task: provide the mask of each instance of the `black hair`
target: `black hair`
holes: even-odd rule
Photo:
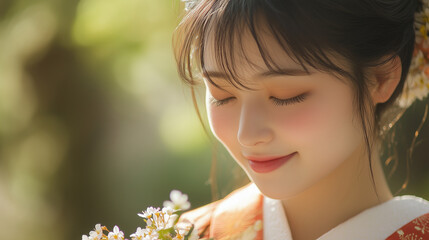
[[[395,101],[400,96],[408,73],[415,44],[414,14],[422,9],[422,0],[200,0],[198,4],[186,14],[176,30],[174,37],[174,48],[179,74],[186,83],[193,86],[200,82],[197,74],[206,72],[204,58],[205,45],[209,33],[214,36],[216,45],[215,49],[216,63],[227,76],[230,83],[239,88],[247,88],[236,74],[237,67],[234,62],[233,52],[241,49],[232,49],[235,41],[240,38],[243,29],[249,29],[255,41],[266,65],[270,70],[281,71],[267,52],[266,48],[258,35],[260,19],[264,21],[268,32],[273,35],[285,52],[305,69],[309,66],[319,70],[338,74],[348,79],[354,90],[354,103],[363,130],[373,183],[375,185],[372,173],[371,150],[374,140],[379,137],[381,116]],[[386,102],[377,104],[374,108],[370,103],[369,83],[366,73],[367,69],[390,61],[396,57],[400,57],[402,70],[400,81],[392,95]],[[335,64],[331,54],[344,58],[348,63],[347,69]],[[215,84],[208,75],[208,80]]]

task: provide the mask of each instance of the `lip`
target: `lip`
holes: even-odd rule
[[[288,155],[277,157],[261,157],[251,156],[245,157],[249,160],[249,164],[253,171],[254,171],[258,173],[267,173],[273,171],[281,166],[285,163],[297,153],[298,152],[294,152],[294,153]]]

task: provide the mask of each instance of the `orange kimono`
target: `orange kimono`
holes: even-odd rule
[[[261,240],[265,238],[268,240],[292,240],[287,220],[284,224],[284,229],[278,225],[274,227],[270,226],[270,231],[264,234],[263,227],[264,224],[271,224],[270,219],[278,217],[283,217],[283,211],[277,205],[276,212],[276,216],[264,215],[273,213],[264,213],[263,209],[267,209],[267,202],[273,203],[273,200],[265,201],[263,196],[254,184],[249,184],[234,191],[223,199],[217,201],[185,213],[181,216],[180,221],[193,223],[199,234],[204,239],[212,238],[216,240]],[[372,208],[366,210],[334,228],[317,239],[322,240],[329,240],[344,239],[353,240],[357,239],[374,240],[382,239],[389,240],[396,240],[409,239],[422,240],[429,239],[429,202],[423,199],[412,196],[400,196]],[[284,231],[282,234],[270,234],[273,230]],[[393,218],[398,219],[389,222]],[[271,217],[265,219],[264,216]]]
[[[249,184],[234,191],[223,199],[217,201],[185,213],[181,216],[180,221],[189,221],[194,224],[195,228],[198,229],[199,235],[204,237],[202,239],[213,238],[216,240],[249,239],[261,240],[263,239],[262,224],[262,211],[263,197],[254,184]]]

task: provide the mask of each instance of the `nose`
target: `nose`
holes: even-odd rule
[[[269,116],[265,109],[261,106],[242,105],[240,116],[239,127],[237,135],[238,141],[242,146],[249,147],[260,145],[268,143],[272,140],[274,136],[273,129],[269,125]]]

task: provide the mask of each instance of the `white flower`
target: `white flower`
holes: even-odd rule
[[[124,236],[123,232],[119,230],[118,226],[115,225],[113,229],[113,232],[109,232],[108,236],[108,240],[124,240]]]
[[[144,238],[142,239],[145,240],[158,240],[159,236],[158,232],[156,230],[152,229],[149,229],[147,228],[142,230]]]
[[[139,227],[138,227],[135,233],[130,235],[130,236],[132,239],[133,240],[143,240],[143,239],[145,235],[145,231],[143,231],[143,229]]]
[[[138,216],[140,216],[140,217],[149,219],[153,217],[155,215],[159,214],[160,212],[160,208],[149,207],[145,210],[147,211],[143,211],[143,214],[139,213]]]
[[[176,229],[176,236],[172,239],[175,240],[183,240],[187,234],[188,234],[189,230],[181,229]],[[190,235],[188,236],[188,240],[199,240],[198,231],[194,228]]]
[[[96,224],[95,227],[94,231],[90,231],[90,238],[91,236],[94,240],[98,240],[101,239],[103,235],[103,231],[101,225],[102,224]]]
[[[425,72],[429,70],[428,66],[423,66],[423,70],[417,69],[419,70],[410,70],[404,85],[404,91],[401,96],[397,100],[398,106],[405,108],[409,107],[416,99],[423,100],[429,93],[429,79]]]
[[[82,235],[82,240],[98,240],[102,239],[103,234],[103,230],[102,229],[101,224],[96,224],[95,227],[94,231],[90,231],[89,236],[85,235]]]
[[[172,214],[174,215],[167,215],[165,224],[165,228],[169,228],[173,227],[175,222],[178,217],[178,215],[176,214]]]
[[[157,230],[157,231],[173,227],[178,215],[173,213],[176,212],[170,207],[165,207],[161,210],[158,208],[149,207],[146,211],[142,211],[144,212],[142,213],[137,214],[141,217],[145,218],[146,223],[148,227],[152,228]]]
[[[175,210],[186,210],[190,208],[190,202],[188,201],[188,197],[186,194],[182,194],[181,192],[177,190],[173,190],[170,194],[170,200],[172,201],[165,201],[163,205],[165,206],[163,207],[170,207]]]
[[[151,219],[147,219],[146,222],[147,226],[149,226],[153,225],[153,221]]]
[[[94,238],[90,236],[89,237],[86,235],[82,235],[82,240],[94,240]]]
[[[176,234],[177,234],[175,239],[184,239],[184,235],[185,237],[189,232],[191,229],[193,225],[191,223],[187,222],[181,222],[177,224],[176,224],[175,228]],[[199,239],[198,230],[195,228],[194,227],[191,233],[188,237],[188,240],[197,240]]]
[[[176,228],[175,232],[176,230],[176,236],[171,240],[183,240],[187,232],[184,230],[177,230]]]
[[[162,216],[158,218],[153,222],[155,227],[157,231],[163,230],[169,228],[173,226],[171,223],[169,216],[161,215]]]
[[[162,211],[164,214],[171,215],[175,212],[175,210],[169,206],[165,207],[163,207]]]

